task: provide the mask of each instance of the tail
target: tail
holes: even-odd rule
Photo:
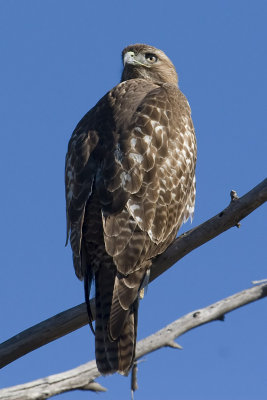
[[[109,268],[103,265],[99,269],[95,275],[96,297],[96,314],[95,337],[95,349],[97,366],[100,373],[104,375],[116,372],[127,375],[131,369],[135,358],[135,354],[137,327],[138,305],[138,290],[131,304],[126,310],[118,306],[117,308],[114,303],[114,297],[116,302],[116,296],[114,296],[116,276],[115,268]],[[112,329],[109,328],[112,323]]]

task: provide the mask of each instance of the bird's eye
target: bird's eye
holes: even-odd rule
[[[151,53],[146,53],[145,56],[146,60],[151,64],[155,64],[153,63],[157,62],[158,59],[156,55]]]

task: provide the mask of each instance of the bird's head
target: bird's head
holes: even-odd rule
[[[163,51],[151,46],[143,44],[135,44],[127,47],[123,50],[122,55],[123,63],[124,67],[122,75],[121,81],[138,78],[149,80],[156,83],[163,82],[178,85],[178,77],[174,66],[170,60]]]

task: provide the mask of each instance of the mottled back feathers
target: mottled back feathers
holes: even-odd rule
[[[165,250],[175,237],[179,228],[194,213],[195,185],[196,142],[188,102],[177,86],[178,79],[174,66],[163,52],[150,46],[137,44],[126,48],[123,52],[124,67],[122,82],[105,95],[85,116],[77,126],[70,140],[66,160],[66,185],[67,225],[71,243],[76,274],[81,280],[86,276],[94,276],[96,284],[96,360],[100,372],[105,374],[117,371],[127,375],[134,360],[137,324],[138,294],[145,275],[151,264],[151,259]]]

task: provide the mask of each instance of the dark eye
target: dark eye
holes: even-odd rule
[[[155,61],[156,63],[158,59],[156,55],[151,53],[146,53],[145,56],[146,60],[151,64],[155,63]]]

